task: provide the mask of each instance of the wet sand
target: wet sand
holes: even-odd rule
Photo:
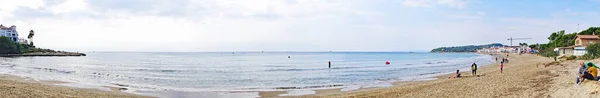
[[[74,88],[62,86],[54,85],[55,84],[60,84],[66,82],[54,81],[35,81],[28,79],[7,75],[0,75],[0,94],[2,97],[17,98],[34,98],[63,97],[67,97],[88,98],[90,97],[99,98],[146,98],[148,97],[119,92],[115,92],[105,91],[94,89],[88,89]]]
[[[386,88],[379,88],[361,89],[356,91],[342,92],[338,90],[316,91],[317,94],[291,97],[311,98],[316,97],[316,98],[323,97],[327,98],[331,97],[356,98],[365,98],[363,97],[375,98],[445,98],[449,97],[454,98],[476,98],[499,97],[537,97],[584,98],[600,96],[598,92],[600,89],[600,83],[593,81],[587,81],[577,88],[574,83],[579,62],[587,62],[585,61],[560,61],[560,63],[552,63],[554,58],[549,58],[532,55],[522,54],[524,55],[510,54],[510,63],[504,65],[504,73],[500,73],[499,64],[493,64],[480,67],[477,73],[481,76],[472,76],[470,71],[460,73],[466,77],[455,79],[449,79],[450,75],[440,75],[437,80],[411,82],[395,83],[395,86]],[[591,60],[596,64],[600,60]],[[261,96],[264,97],[281,97],[279,96]],[[501,58],[507,55],[497,55]]]

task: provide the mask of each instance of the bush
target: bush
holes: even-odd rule
[[[0,36],[0,54],[17,54],[21,52],[17,50],[19,49],[18,48],[17,43],[16,43],[8,38],[9,37],[4,36]]]
[[[555,52],[553,51],[543,51],[539,53],[542,54],[540,55],[547,57],[554,57],[559,55]]]
[[[577,59],[577,57],[573,55],[569,56],[565,59],[569,60],[573,60]]]

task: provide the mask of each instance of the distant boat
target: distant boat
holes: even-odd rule
[[[411,51],[411,52],[408,53],[415,53]]]

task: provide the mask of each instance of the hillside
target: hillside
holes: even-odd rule
[[[474,52],[479,49],[486,48],[494,46],[503,46],[502,44],[498,43],[492,43],[494,44],[480,45],[473,45],[461,46],[445,47],[436,48],[430,51],[431,52]]]

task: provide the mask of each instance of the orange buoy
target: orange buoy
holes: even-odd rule
[[[386,61],[386,65],[389,65],[391,63],[388,61]]]

